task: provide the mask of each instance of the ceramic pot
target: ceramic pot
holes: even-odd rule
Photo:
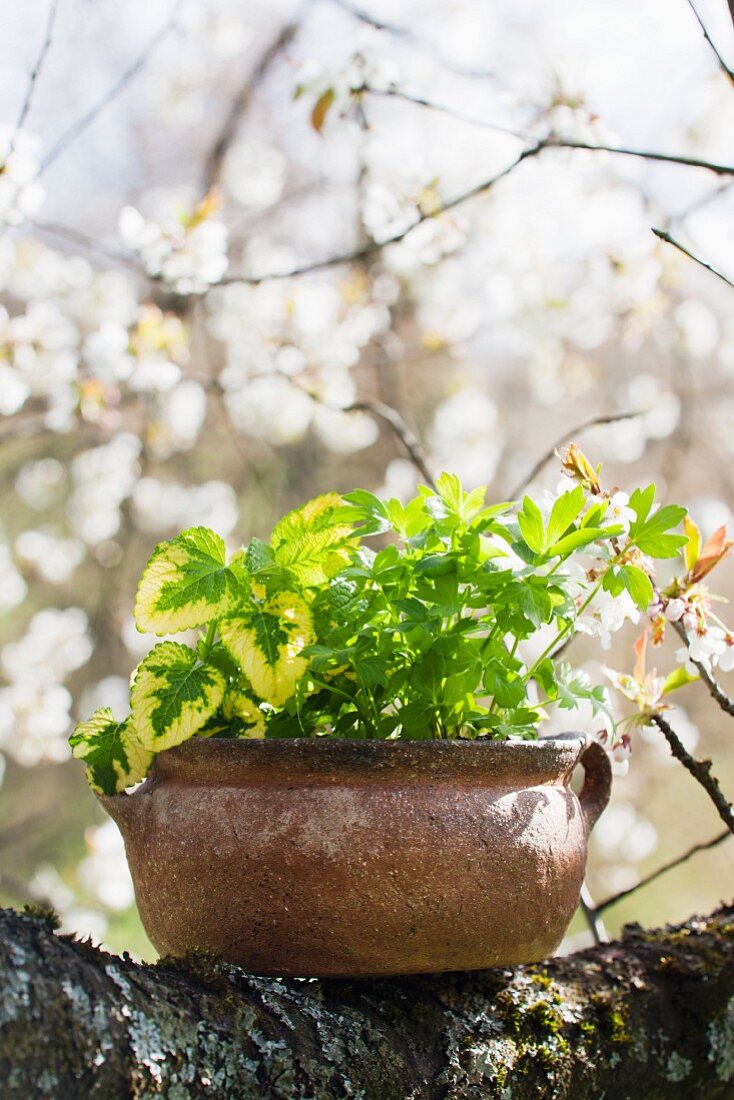
[[[257,974],[287,976],[372,976],[510,966],[542,959],[554,953],[576,909],[585,868],[588,834],[610,795],[611,769],[604,749],[580,735],[570,734],[551,740],[410,742],[319,739],[267,740],[209,740],[196,738],[159,756],[147,781],[134,792],[100,800],[122,829],[140,915],[148,935],[161,954],[180,955],[198,947]],[[579,797],[570,788],[572,772],[580,761],[586,777]]]

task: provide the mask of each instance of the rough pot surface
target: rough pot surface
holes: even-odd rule
[[[577,906],[585,865],[588,832],[609,798],[611,771],[605,751],[579,734],[556,739],[524,742],[384,742],[311,739],[248,741],[194,739],[159,756],[149,779],[133,794],[100,799],[122,828],[140,914],[149,937],[161,953],[178,955],[197,948],[215,953],[253,973],[287,976],[358,976],[489,968],[539,960],[555,952]],[[579,799],[569,787],[571,773],[580,760],[587,776]]]

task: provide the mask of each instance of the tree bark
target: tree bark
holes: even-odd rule
[[[437,1100],[447,1098],[658,1100],[734,1097],[734,907],[679,926],[651,932],[631,925],[620,941],[566,957],[514,969],[373,981],[311,981],[258,978],[203,955],[143,966],[54,933],[51,920],[0,910],[0,1094],[6,1098],[50,1097],[54,1100],[166,1096],[175,1100],[209,1097],[243,1100],[357,1098],[364,1100]]]

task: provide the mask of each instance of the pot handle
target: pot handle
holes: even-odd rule
[[[611,762],[607,753],[597,741],[592,740],[588,742],[579,759],[584,769],[584,782],[579,797],[588,835],[609,801],[611,792],[612,778]]]

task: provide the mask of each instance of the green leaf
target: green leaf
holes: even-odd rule
[[[90,719],[77,725],[69,740],[73,756],[86,764],[89,785],[94,790],[110,796],[120,792],[144,779],[155,755],[141,744],[130,717],[118,724],[109,708],[102,708],[95,711]]]
[[[321,585],[340,572],[352,561],[357,542],[352,524],[343,521],[344,508],[342,497],[333,493],[317,497],[281,519],[272,532],[271,543],[275,562],[293,575],[302,586],[309,587]]]
[[[227,566],[225,544],[217,534],[204,527],[196,527],[158,545],[144,571],[138,588],[135,605],[135,619],[138,630],[161,634],[174,633],[200,626],[233,611],[247,594],[248,584],[243,558],[240,554]]]
[[[488,693],[492,695],[500,707],[514,709],[524,702],[526,697],[526,689],[522,678],[516,673],[508,669],[500,669],[490,666],[485,670],[484,679],[484,685]]]
[[[636,566],[627,564],[621,567],[619,572],[624,585],[632,599],[641,611],[646,611],[654,596],[652,582],[645,572]]]
[[[650,535],[646,533],[635,540],[636,544],[642,552],[656,559],[663,559],[676,557],[679,551],[687,542],[687,536],[675,534],[664,534]]]
[[[641,526],[645,521],[650,512],[654,500],[656,488],[655,484],[651,484],[645,489],[636,489],[629,498],[629,507],[636,513],[637,519],[636,524]]]
[[[660,508],[651,515],[643,520],[638,519],[630,528],[630,540],[643,552],[654,558],[665,558],[677,556],[678,550],[688,542],[687,535],[665,533],[678,525],[687,514],[687,510],[681,506],[669,505]]]
[[[526,495],[523,501],[523,510],[518,513],[517,518],[520,531],[528,547],[537,554],[542,553],[545,547],[545,532],[542,514],[536,503]]]
[[[245,556],[245,565],[249,573],[253,575],[267,570],[271,568],[274,562],[274,554],[270,547],[259,539],[254,536],[248,546]]]
[[[662,687],[662,694],[665,695],[699,679],[699,674],[690,672],[686,666],[680,666],[668,675],[665,680]]]
[[[360,522],[360,534],[365,535],[380,534],[390,529],[391,523],[387,508],[384,502],[372,493],[365,490],[356,490],[345,495],[344,499],[351,507],[344,510],[345,517],[351,522]]]
[[[548,522],[546,536],[546,545],[553,545],[565,534],[571,524],[576,520],[584,506],[586,497],[583,486],[579,485],[573,489],[561,494],[554,503]]]
[[[622,532],[622,526],[598,528],[584,527],[565,536],[548,549],[547,557],[564,557],[572,552],[580,549],[602,538],[609,538]]]
[[[220,625],[220,638],[243,671],[257,696],[274,706],[282,706],[294,693],[297,681],[307,670],[308,658],[301,652],[315,641],[311,616],[308,606],[302,597],[292,592],[280,592],[243,614],[223,621]]]
[[[169,641],[157,645],[138,666],[131,692],[133,718],[140,741],[149,750],[158,752],[186,741],[199,731],[220,706],[225,692],[225,677],[218,668],[200,664],[195,652],[185,645]]]

